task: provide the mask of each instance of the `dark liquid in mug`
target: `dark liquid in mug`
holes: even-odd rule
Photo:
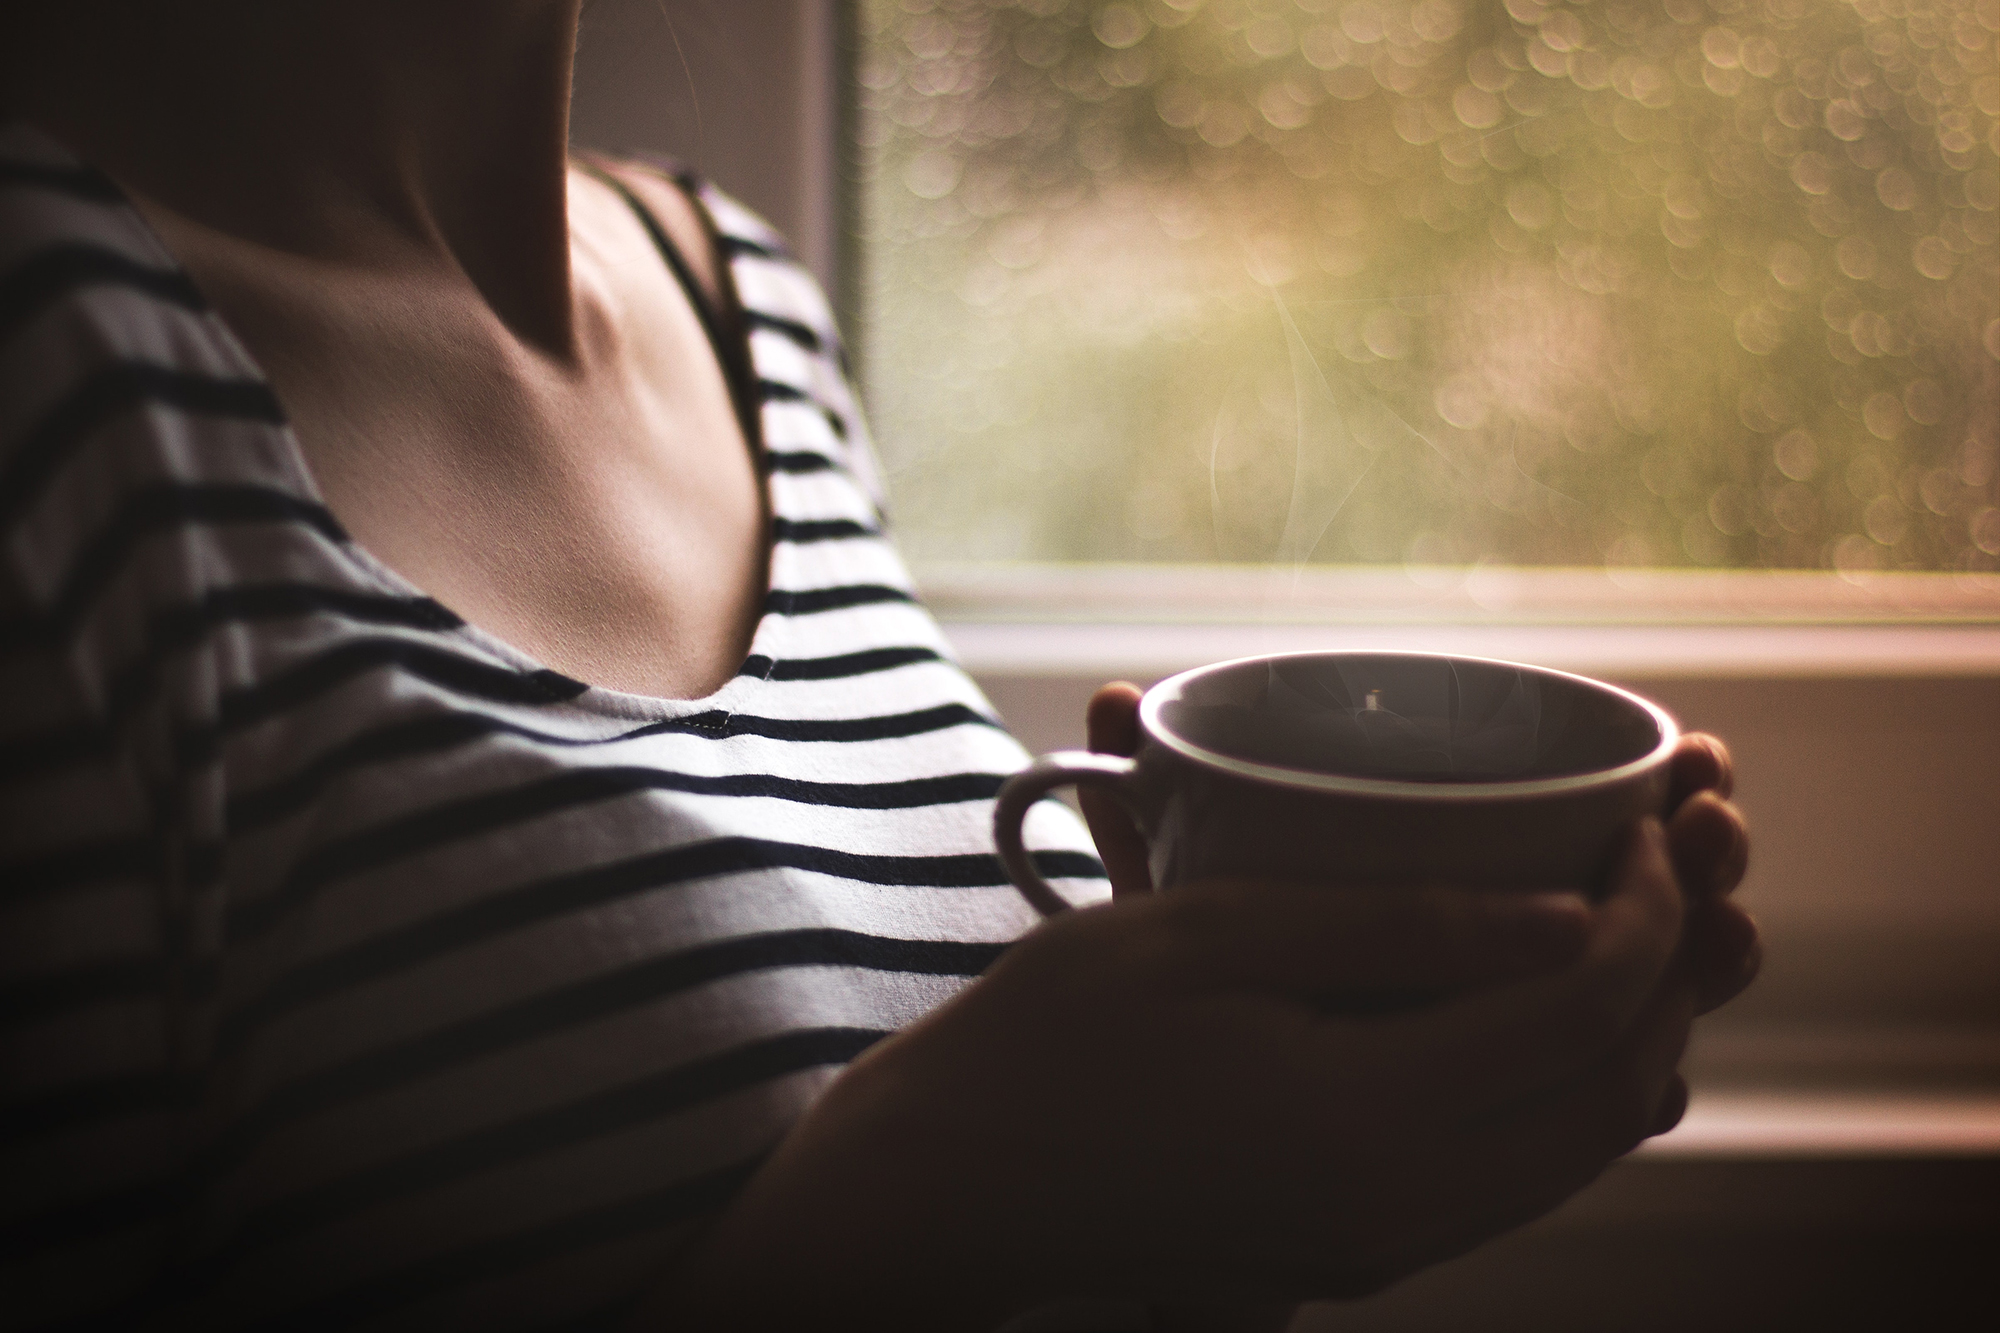
[[[1197,678],[1160,709],[1161,724],[1190,743],[1234,759],[1328,775],[1435,783],[1484,783],[1562,777],[1601,771],[1640,759],[1659,745],[1660,731],[1652,716],[1622,697],[1573,678],[1504,664],[1386,653],[1258,660]]]

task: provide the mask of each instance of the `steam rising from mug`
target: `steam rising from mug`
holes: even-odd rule
[[[1170,725],[1190,737],[1228,738],[1216,746],[1221,752],[1310,771],[1413,781],[1502,781],[1528,776],[1547,776],[1537,766],[1544,708],[1542,682],[1525,672],[1506,670],[1464,673],[1449,659],[1436,659],[1434,671],[1399,671],[1392,682],[1352,661],[1314,662],[1278,659],[1269,662],[1258,697],[1220,702],[1177,701],[1166,714]]]

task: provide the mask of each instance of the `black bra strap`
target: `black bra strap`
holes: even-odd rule
[[[724,374],[745,440],[755,453],[761,449],[755,386],[749,362],[747,345],[740,330],[726,330],[723,320],[659,220],[628,185],[611,172],[585,161],[582,168],[617,192],[639,220],[688,299],[716,355]]]

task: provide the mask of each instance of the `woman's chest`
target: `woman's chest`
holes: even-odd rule
[[[244,341],[282,404],[303,462],[326,505],[370,556],[470,621],[566,675],[624,691],[658,697],[698,697],[718,687],[742,660],[766,588],[766,502],[755,458],[706,331],[641,234],[594,263],[623,258],[615,274],[577,274],[568,341],[552,348],[522,336],[463,276],[446,270],[315,266],[194,232],[172,238],[233,332]]]

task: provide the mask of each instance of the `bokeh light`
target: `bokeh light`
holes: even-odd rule
[[[2000,78],[1997,0],[870,0],[860,6],[861,362],[905,546],[918,558],[1679,565],[2000,570]]]

